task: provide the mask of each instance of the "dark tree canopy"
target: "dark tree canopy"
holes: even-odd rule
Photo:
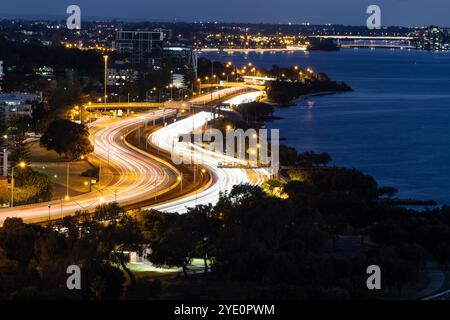
[[[41,145],[47,148],[47,150],[53,150],[60,155],[64,154],[68,159],[76,159],[83,155],[93,152],[93,147],[89,139],[89,133],[87,129],[84,125],[75,123],[68,120],[56,120],[50,124],[47,130],[41,138]]]

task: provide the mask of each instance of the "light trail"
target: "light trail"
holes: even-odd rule
[[[68,200],[63,199],[51,202],[51,207],[49,211],[48,203],[44,203],[5,209],[0,209],[0,225],[8,217],[19,217],[27,221],[44,220],[49,217],[55,219],[78,211],[91,210],[102,203],[117,201],[120,205],[129,205],[147,200],[152,193],[161,191],[163,189],[176,187],[175,177],[177,173],[175,168],[170,168],[155,160],[149,155],[128,144],[122,137],[128,132],[134,129],[145,121],[162,118],[164,113],[166,117],[175,115],[176,110],[159,110],[149,113],[144,116],[123,119],[118,121],[106,120],[99,121],[91,125],[91,139],[95,147],[95,151],[91,160],[97,164],[102,163],[101,186],[93,186],[94,192],[72,197]],[[102,181],[108,179],[108,183]]]
[[[145,121],[167,117],[175,114],[177,110],[168,109],[148,112],[143,116],[132,117],[119,120],[112,120],[104,117],[88,125],[95,150],[89,159],[98,164],[102,163],[101,186],[94,187],[92,192],[72,197],[68,200],[58,199],[43,203],[0,209],[0,226],[8,216],[21,218],[26,222],[40,222],[57,219],[81,211],[91,210],[101,204],[117,201],[122,206],[138,204],[154,197],[155,193],[159,195],[171,191],[179,185],[175,177],[180,173],[172,165],[127,143],[122,137],[139,126]],[[228,95],[241,92],[242,88],[228,88],[195,98],[187,103],[202,105],[214,100],[219,100]],[[239,177],[234,177],[234,182],[240,183]],[[232,182],[227,180],[227,185]],[[105,184],[105,178],[109,179]],[[50,202],[51,208],[47,207]]]
[[[209,188],[192,193],[189,195],[176,200],[172,200],[165,204],[151,207],[153,209],[166,212],[172,212],[185,213],[189,207],[194,207],[201,204],[215,204],[219,199],[220,193],[229,191],[236,185],[244,183],[248,183],[254,185],[260,185],[270,177],[270,172],[266,169],[219,168],[219,163],[224,162],[228,162],[245,163],[245,161],[205,149],[192,143],[177,142],[180,134],[187,134],[202,127],[213,118],[209,112],[201,112],[163,128],[150,135],[149,139],[151,143],[170,153],[175,152],[178,158],[187,159],[192,159],[193,163],[200,164],[207,168],[214,177],[214,182]],[[238,104],[244,101],[254,100],[263,93],[257,92],[251,92],[226,101],[228,103]]]

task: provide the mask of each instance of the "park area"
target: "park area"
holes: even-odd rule
[[[37,171],[46,174],[51,179],[53,199],[61,199],[67,195],[67,169],[69,163],[69,196],[74,196],[89,192],[90,187],[89,184],[90,178],[81,176],[82,173],[90,169],[94,168],[86,159],[82,160],[68,162],[63,156],[59,156],[55,151],[49,151],[39,145],[39,142],[33,142],[30,146],[30,156],[31,167]]]

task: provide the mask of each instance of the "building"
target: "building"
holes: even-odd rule
[[[130,82],[134,79],[134,74],[136,72],[132,69],[130,64],[125,62],[117,61],[113,64],[108,66],[108,74],[107,83],[108,87],[120,87]]]
[[[163,46],[162,64],[170,68],[173,74],[173,85],[178,88],[184,88],[188,79],[195,79],[197,76],[198,56],[194,49],[190,47],[178,45],[176,46]]]
[[[164,41],[169,39],[171,33],[167,30],[157,29],[150,31],[117,31],[115,44],[114,45],[119,54],[130,62],[134,68],[140,65],[148,65],[154,68],[160,67],[162,56],[162,49]]]
[[[163,62],[171,67],[174,73],[183,73],[187,71],[192,70],[197,71],[197,65],[198,59],[197,54],[192,47],[182,46],[163,46]]]
[[[32,102],[42,102],[42,93],[32,93],[14,92],[11,93],[6,93],[0,94],[0,112],[3,117],[3,119],[8,120],[14,117],[27,116],[32,117]]]
[[[4,76],[3,69],[3,61],[0,60],[0,93],[2,89],[1,88],[3,77]]]
[[[31,103],[35,101],[41,102],[42,100],[42,93],[38,92],[38,93],[16,92],[12,92],[10,93],[4,93],[0,94],[0,104],[14,105],[18,105],[27,103]]]
[[[423,38],[423,48],[424,50],[435,51],[439,51],[444,50],[444,33],[442,29],[437,27],[432,26],[428,28],[424,31]]]

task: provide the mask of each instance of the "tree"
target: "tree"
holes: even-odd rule
[[[140,250],[140,246],[143,241],[143,237],[136,220],[132,217],[126,214],[123,208],[122,208],[116,203],[112,203],[97,207],[95,212],[94,219],[97,221],[108,221],[99,231],[99,239],[104,248],[109,248],[112,253],[112,261],[118,263],[128,275],[133,286],[137,282],[132,271],[128,268],[126,264],[128,260],[125,255],[125,251],[131,252]]]
[[[279,148],[280,162],[283,165],[288,166],[292,166],[296,165],[298,156],[296,149],[291,147],[286,146],[281,144]]]
[[[10,157],[11,165],[14,166],[22,162],[24,162],[27,164],[31,163],[30,162],[30,149],[29,145],[21,144],[15,148],[12,153]]]
[[[378,188],[378,195],[379,197],[384,196],[388,196],[386,197],[391,198],[395,196],[396,193],[397,195],[398,189],[394,187],[391,187],[387,186],[389,187],[384,187]]]
[[[299,166],[305,167],[309,167],[320,166],[326,165],[332,161],[332,159],[330,155],[326,153],[322,153],[318,154],[312,151],[307,151],[298,155],[298,161]]]
[[[193,241],[196,243],[196,253],[204,260],[204,272],[207,273],[209,269],[208,260],[213,259],[215,252],[215,243],[220,226],[220,221],[215,217],[212,205],[201,205],[194,208],[189,209],[188,213],[184,216],[187,229],[184,231],[192,233],[194,237]]]
[[[49,126],[47,130],[41,138],[40,142],[42,146],[46,147],[49,150],[53,150],[60,155],[64,154],[68,158],[72,160],[77,159],[81,156],[93,152],[94,149],[89,139],[89,133],[87,129],[84,125],[75,123],[67,120],[54,120]]]
[[[15,171],[15,185],[14,196],[16,204],[22,204],[37,203],[51,200],[52,196],[52,185],[50,179],[46,174],[35,171],[28,167],[23,169]]]
[[[263,184],[262,183],[261,188],[267,192],[269,194],[277,196],[280,196],[284,186],[282,182],[280,180],[274,179],[270,179]]]
[[[32,105],[32,111],[31,126],[32,130],[36,133],[43,133],[48,125],[50,116],[50,111],[48,107],[46,106],[44,102],[33,102]]]
[[[32,225],[24,224],[21,218],[7,218],[4,223],[2,228],[0,230],[0,246],[5,250],[6,256],[10,259],[17,261],[23,265],[27,265],[34,256],[34,244],[39,235],[35,227]]]
[[[176,213],[162,213],[154,211],[147,213],[143,221],[144,229],[149,241],[151,253],[148,257],[151,262],[157,266],[176,267],[182,268],[185,278],[187,275],[188,265],[190,264],[195,254],[197,246],[195,234],[186,230],[191,230],[186,222],[186,219]]]
[[[255,121],[263,119],[267,117],[271,116],[274,111],[274,108],[270,105],[265,103],[257,102],[253,102],[249,103],[244,103],[239,105],[237,109],[247,121],[251,120],[255,120]]]

